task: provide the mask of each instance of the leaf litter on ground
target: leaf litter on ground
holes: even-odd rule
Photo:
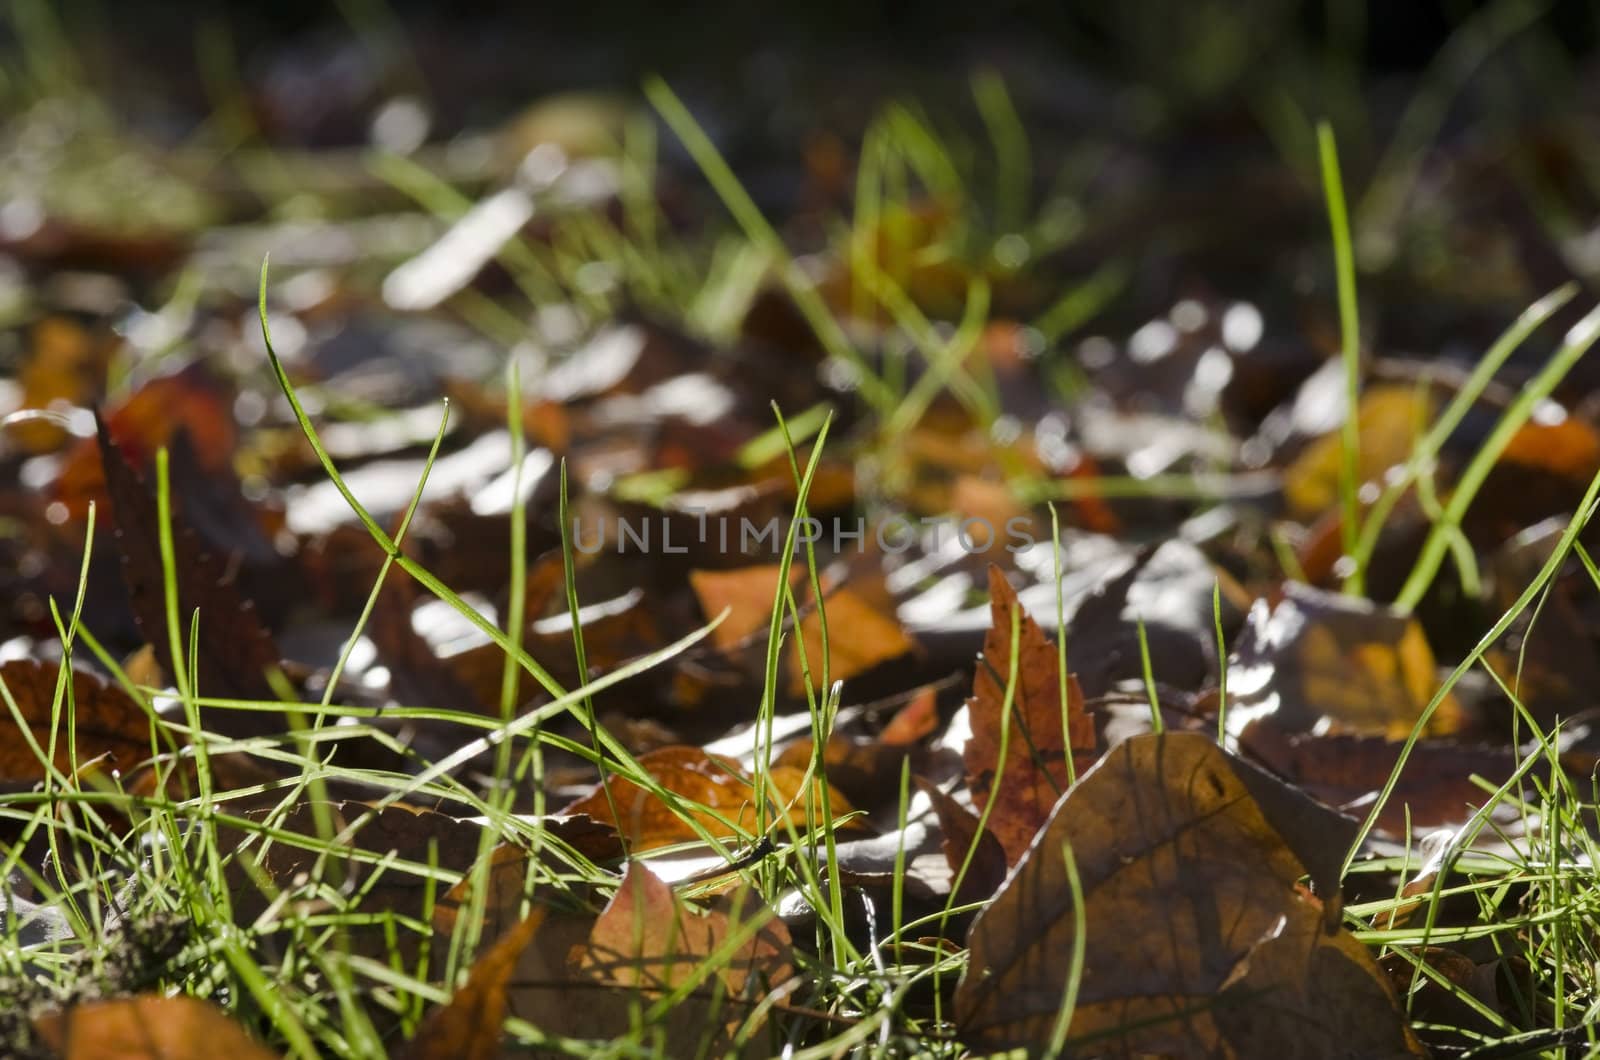
[[[532,1048],[692,1054],[1000,1049],[1096,1055],[1417,1055],[1422,1045],[1568,1030],[1594,1002],[1582,875],[1591,865],[1596,590],[1574,540],[1599,446],[1582,325],[1557,347],[1536,333],[1573,295],[1557,291],[1493,339],[1546,269],[1519,242],[1467,277],[1407,258],[1362,278],[1364,297],[1399,304],[1356,369],[1358,451],[1339,428],[1350,404],[1326,275],[1305,286],[1306,227],[1323,205],[1277,170],[1170,199],[1139,175],[1173,165],[1157,142],[1107,146],[1127,203],[1089,182],[1018,231],[994,232],[961,141],[902,104],[886,109],[863,138],[852,222],[828,211],[851,196],[849,151],[820,133],[774,229],[668,90],[650,95],[735,217],[736,233],[705,207],[697,175],[519,123],[472,176],[480,205],[396,158],[359,177],[350,217],[437,195],[421,213],[326,221],[320,245],[273,221],[288,246],[256,306],[250,233],[113,235],[55,218],[3,250],[30,265],[17,387],[2,389],[0,854],[5,858],[1,1014],[54,1055],[314,1055],[498,1056]],[[104,972],[114,932],[177,914],[193,925],[192,945],[131,975]],[[1486,376],[1392,351],[1488,348]],[[255,312],[271,318],[285,394],[261,368]],[[1487,642],[1482,633],[1547,578],[1550,592]],[[1417,230],[1461,204],[1429,184]],[[144,307],[152,274],[171,279],[173,305]],[[1004,123],[997,79],[982,90],[982,121]],[[1451,829],[1449,857],[1422,856],[1432,830]],[[780,565],[786,530],[820,528]],[[659,657],[665,646],[721,617],[705,639]],[[1396,246],[1451,246],[1449,225]],[[1181,252],[1159,236],[1170,223],[1194,234]],[[510,357],[526,364],[520,393],[500,373]],[[1367,596],[1341,593],[1358,558]],[[531,189],[524,160],[555,167]]]

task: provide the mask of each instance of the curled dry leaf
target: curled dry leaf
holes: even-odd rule
[[[1293,1041],[1295,1055],[1383,1057],[1415,1054],[1419,1050],[1378,967],[1351,935],[1329,929],[1337,924],[1339,870],[1356,825],[1227,753],[1201,733],[1139,735],[1117,746],[1060,801],[1047,826],[969,933],[971,959],[954,1001],[962,1039],[975,1048],[1041,1050],[1050,1038],[1071,972],[1075,941],[1085,946],[1080,990],[1068,1030],[1069,1040],[1093,1037],[1096,1055],[1263,1056]],[[1081,881],[1083,909],[1075,911],[1064,854],[1071,855]],[[1297,884],[1308,875],[1323,900],[1309,898]],[[1080,914],[1086,938],[1075,939]]]
[[[700,839],[692,820],[714,837],[724,838],[751,831],[757,821],[755,785],[730,763],[693,746],[664,747],[637,757],[637,761],[664,790],[695,804],[672,808],[655,793],[625,778],[613,777],[564,809],[563,814],[585,814],[597,821],[615,826],[636,852]],[[768,772],[770,798],[780,807],[788,807],[788,816],[797,828],[805,829],[809,822],[807,801],[820,821],[824,781],[811,779],[809,799],[804,796],[805,769],[779,762]],[[853,812],[850,803],[839,791],[829,788],[829,805],[834,818]]]
[[[879,744],[894,747],[910,747],[938,730],[939,722],[937,703],[937,689],[932,686],[926,686],[915,691],[911,698],[896,712],[878,735]]]
[[[1022,611],[1015,592],[997,566],[990,566],[991,622],[975,677],[973,697],[968,700],[972,734],[963,751],[968,784],[979,812],[992,800],[988,825],[1005,851],[1008,863],[1015,865],[1069,783],[1066,755],[1071,752],[1079,772],[1091,764],[1095,738],[1093,721],[1085,711],[1082,694],[1071,675],[1066,679],[1068,702],[1062,705],[1058,653],[1035,621]],[[1012,614],[1019,618],[1017,679],[1009,716],[1004,709],[1012,653]]]
[[[1270,717],[1274,725],[1289,732],[1336,731],[1403,737],[1410,732],[1438,686],[1433,653],[1417,620],[1368,601],[1287,583],[1283,598],[1274,605],[1259,599],[1252,608],[1228,673],[1229,725],[1235,733],[1251,722]],[[1437,736],[1458,730],[1462,723],[1462,710],[1453,696],[1447,696],[1431,718],[1426,731]]]
[[[208,1002],[185,996],[171,997],[145,995],[123,999],[88,1002],[35,1018],[34,1029],[41,1040],[62,1060],[209,1060],[224,1056],[232,1060],[276,1060],[277,1055],[252,1040],[241,1027]]]
[[[17,713],[43,753],[54,747],[53,763],[63,774],[72,772],[74,758],[80,767],[100,758],[99,767],[126,771],[151,756],[151,717],[119,687],[87,672],[72,670],[70,697],[63,697],[57,726],[52,734],[52,711],[60,668],[57,663],[22,658],[0,665],[0,681],[18,709],[16,715],[0,704],[0,741],[0,786],[29,785],[45,776],[44,763],[19,731]]]

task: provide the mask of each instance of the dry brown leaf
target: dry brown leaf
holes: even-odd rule
[[[930,781],[917,776],[917,785],[932,802],[942,835],[941,849],[950,870],[955,905],[986,900],[995,894],[1005,879],[1008,868],[1005,852],[990,829],[981,828],[977,817]]]
[[[1015,592],[997,566],[990,566],[991,622],[975,677],[973,697],[968,700],[972,734],[963,752],[969,789],[980,812],[993,800],[988,823],[1006,853],[1008,864],[1015,864],[1068,786],[1067,751],[1071,749],[1079,773],[1090,765],[1095,741],[1094,727],[1074,678],[1067,676],[1066,729],[1063,720],[1058,652],[1035,621],[1022,611]],[[1005,759],[1001,761],[1004,704],[1012,652],[1012,613],[1018,612],[1018,673],[1005,740]]]
[[[562,814],[585,814],[599,822],[615,825],[634,852],[700,839],[688,820],[697,821],[708,833],[721,839],[752,830],[757,820],[754,785],[730,764],[696,747],[678,746],[658,749],[639,756],[637,761],[665,790],[705,807],[686,806],[677,813],[655,794],[625,778],[614,777],[563,809]],[[799,829],[807,826],[806,798],[799,798],[804,784],[804,769],[776,763],[769,772],[770,796],[780,806],[789,806],[788,817]],[[853,810],[841,792],[829,791],[830,809],[836,818]],[[822,781],[811,779],[811,799],[816,813],[820,814]]]
[[[57,663],[21,658],[0,665],[0,677],[38,748],[48,754],[54,745],[53,763],[63,774],[72,772],[74,753],[80,767],[105,756],[96,766],[125,772],[151,756],[151,717],[120,688],[91,673],[72,670],[70,699],[62,700],[58,726],[52,737],[52,710],[60,667]],[[45,777],[44,764],[19,731],[16,715],[0,703],[0,785],[31,784]]]
[[[1310,1055],[1406,1056],[1416,1047],[1375,964],[1354,940],[1325,934],[1337,921],[1339,871],[1356,825],[1222,750],[1205,734],[1171,733],[1136,736],[1113,749],[1062,801],[1040,837],[972,928],[970,967],[956,993],[956,1019],[965,1040],[975,1048],[1041,1047],[1051,1033],[1070,970],[1077,921],[1063,853],[1069,848],[1081,880],[1086,938],[1081,988],[1068,1036],[1096,1036],[1097,1055],[1260,1056],[1291,1040]],[[1326,1032],[1343,1025],[1356,1043],[1355,1053],[1329,1053]],[[1324,900],[1309,899],[1296,884],[1308,874]],[[1234,1013],[1233,1007],[1258,1009],[1254,1015]]]
[[[445,1008],[429,1017],[423,1032],[427,1042],[406,1054],[409,1060],[528,1056],[527,1050],[500,1049],[499,1028],[506,1015],[529,1021],[546,1033],[570,1038],[611,1039],[629,1031],[634,1011],[645,1012],[679,986],[687,994],[656,1016],[664,1055],[696,1055],[705,1044],[709,1055],[729,1055],[733,1033],[750,1014],[755,1002],[794,975],[787,930],[749,890],[720,898],[710,909],[692,909],[641,864],[630,864],[616,893],[598,918],[535,904],[534,913],[514,926],[478,960],[466,985]]]
[[[1253,606],[1228,674],[1230,726],[1237,732],[1249,722],[1269,716],[1285,731],[1333,730],[1398,738],[1407,736],[1439,686],[1433,653],[1417,620],[1371,602],[1289,583],[1275,607],[1260,599]],[[1453,696],[1447,695],[1429,721],[1426,732],[1439,736],[1459,730],[1463,711]]]
[[[104,420],[109,436],[135,467],[152,462],[158,449],[171,443],[180,431],[186,432],[204,471],[219,471],[230,466],[238,439],[238,430],[231,408],[232,398],[204,365],[195,362],[172,374],[151,379],[105,413]],[[101,452],[93,439],[83,439],[68,451],[53,489],[57,499],[64,503],[74,517],[83,517],[91,500],[104,504],[108,492]]]
[[[778,581],[779,565],[760,565],[723,571],[696,570],[689,573],[691,586],[706,618],[713,618],[726,609],[730,613],[710,636],[720,651],[731,652],[740,648],[746,639],[769,627]],[[795,592],[799,594],[804,577],[803,569],[790,567],[790,583]]]
[[[33,1028],[60,1060],[214,1060],[217,1056],[235,1060],[276,1060],[277,1055],[252,1040],[240,1026],[209,1002],[186,996],[169,997],[144,995],[124,999],[88,1002],[36,1018]]]
[[[689,988],[689,993],[655,1017],[665,1037],[659,1048],[667,1056],[730,1056],[733,1034],[751,1013],[752,1005],[793,975],[788,931],[750,890],[740,890],[707,910],[694,910],[678,899],[666,884],[637,862],[630,864],[614,897],[595,922],[586,945],[567,961],[568,975],[583,986],[561,997],[560,1013],[543,1011],[555,999],[550,991],[537,991],[532,998],[513,990],[513,1003],[519,1015],[571,1037],[609,1038],[628,1027],[635,1004],[647,1010],[676,988]],[[522,1003],[533,1000],[544,1021],[532,1016]],[[722,950],[737,935],[745,938],[725,955]]]
[[[1270,717],[1248,725],[1237,736],[1240,751],[1308,794],[1333,807],[1351,806],[1351,811],[1363,816],[1371,809],[1369,800],[1389,782],[1405,742],[1378,736],[1333,733],[1316,735],[1282,731]],[[1517,769],[1518,756],[1514,748],[1425,739],[1415,742],[1375,825],[1379,830],[1395,837],[1404,837],[1407,828],[1426,830],[1464,824],[1490,796],[1471,779],[1477,775],[1496,787],[1505,782]]]
[[[229,561],[207,549],[174,511],[172,518],[181,641],[188,641],[188,617],[198,608],[202,616],[197,641],[191,648],[198,660],[199,691],[207,695],[273,702],[279,698],[266,676],[283,657],[249,601],[240,596]],[[99,453],[104,467],[106,489],[111,497],[122,571],[137,624],[166,673],[174,673],[168,624],[157,498],[112,439],[106,422],[97,420]],[[202,722],[209,731],[236,738],[280,733],[288,724],[279,712],[202,708]]]
[[[454,993],[448,1003],[430,1013],[400,1056],[404,1060],[491,1060],[499,1054],[502,1029],[508,1003],[508,988],[523,956],[545,919],[546,911],[537,907],[476,959],[465,984]]]
[[[737,949],[731,959],[717,965],[715,975],[731,997],[746,997],[746,987],[778,984],[790,976],[788,931],[750,891],[741,891],[728,900],[733,909],[695,913],[679,902],[669,886],[638,862],[631,862],[613,899],[596,922],[579,966],[594,977],[615,984],[668,992],[695,976],[700,966],[717,953],[738,925],[765,919],[762,929]]]
[[[823,770],[830,784],[858,806],[881,805],[892,801],[898,797],[902,764],[911,753],[908,748],[877,740],[835,732],[825,743],[822,759]],[[801,738],[787,746],[774,761],[775,782],[790,796],[796,791],[805,771],[815,755],[815,742],[809,738]]]
[[[879,742],[887,746],[906,747],[914,745],[938,730],[937,690],[930,685],[916,691],[907,703],[894,714],[879,734]]]
[[[1359,400],[1358,415],[1361,439],[1358,472],[1361,483],[1378,479],[1389,469],[1409,459],[1431,418],[1433,403],[1428,394],[1414,386],[1393,384],[1368,387]],[[1342,440],[1337,431],[1314,440],[1284,472],[1283,493],[1291,512],[1301,518],[1313,517],[1332,507],[1338,501],[1342,456]]]

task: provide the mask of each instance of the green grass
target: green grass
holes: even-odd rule
[[[246,703],[205,696],[194,658],[198,615],[180,613],[166,453],[156,463],[167,622],[178,713],[157,712],[168,690],[136,686],[95,637],[85,607],[94,513],[71,613],[56,616],[64,655],[47,743],[30,746],[46,770],[40,791],[0,796],[0,817],[52,851],[43,874],[12,847],[0,875],[22,874],[72,930],[65,944],[22,946],[12,919],[0,957],[0,1031],[15,1036],[23,1008],[135,989],[179,990],[218,1001],[291,1056],[381,1057],[385,1019],[404,1037],[459,983],[488,939],[479,937],[492,846],[510,840],[535,852],[528,887],[605,896],[618,881],[511,806],[522,785],[544,811],[545,752],[558,750],[593,765],[598,782],[631,781],[676,813],[768,903],[796,894],[817,912],[815,934],[797,954],[805,984],[764,1012],[796,1055],[963,1055],[941,1008],[966,954],[924,942],[969,908],[953,904],[976,848],[965,851],[949,899],[933,917],[906,919],[904,827],[911,801],[909,765],[899,777],[900,846],[890,916],[867,946],[850,929],[834,807],[801,784],[806,824],[793,823],[770,781],[782,653],[812,606],[821,614],[820,657],[800,656],[814,750],[806,776],[827,778],[823,748],[842,707],[816,550],[795,540],[834,420],[827,405],[796,412],[740,451],[745,468],[787,456],[797,495],[771,611],[756,722],[755,826],[719,839],[699,822],[707,809],[662,788],[595,714],[595,695],[671,662],[704,641],[719,619],[615,670],[591,677],[581,624],[564,463],[559,488],[566,598],[580,683],[565,689],[524,648],[526,507],[515,488],[504,624],[492,622],[402,548],[448,426],[448,407],[406,511],[391,535],[352,495],[270,340],[263,265],[259,309],[273,373],[320,465],[384,558],[375,584],[319,698]],[[870,423],[844,446],[869,457],[903,439],[935,402],[949,397],[986,429],[1004,412],[978,343],[994,307],[990,277],[974,270],[955,320],[935,320],[897,281],[898,263],[880,259],[875,233],[922,194],[953,197],[962,213],[934,253],[984,257],[1006,236],[1048,247],[1047,217],[1032,202],[1030,142],[1002,81],[983,74],[971,88],[993,155],[993,201],[976,207],[975,180],[932,124],[908,105],[886,108],[862,146],[853,215],[839,237],[853,278],[848,317],[884,319],[906,342],[871,360],[677,97],[659,80],[646,86],[649,99],[698,164],[738,228],[708,248],[675,244],[652,197],[656,148],[651,124],[629,125],[623,222],[576,211],[549,244],[508,241],[498,258],[518,283],[517,309],[464,296],[451,307],[490,335],[520,333],[524,308],[572,298],[599,320],[616,307],[609,296],[582,293],[576,270],[595,259],[617,264],[625,290],[711,339],[726,340],[768,269],[799,305],[826,352],[852,368]],[[1420,908],[1400,927],[1373,926],[1405,903],[1396,895],[1346,906],[1344,920],[1374,950],[1411,962],[1407,1005],[1425,988],[1449,991],[1496,1028],[1477,1047],[1520,1042],[1535,1050],[1597,1050],[1590,1026],[1600,1017],[1600,891],[1593,880],[1595,791],[1580,790],[1560,767],[1559,728],[1541,729],[1483,656],[1544,595],[1572,558],[1600,577],[1578,540],[1600,502],[1598,474],[1539,573],[1438,686],[1345,859],[1351,886],[1411,879],[1422,866],[1419,852],[1370,859],[1361,852],[1430,717],[1474,667],[1499,684],[1525,738],[1516,776],[1484,792],[1484,804],[1455,838]],[[360,734],[400,750],[369,708],[334,704],[337,683],[389,577],[409,577],[476,627],[505,654],[496,718],[431,703],[384,708],[381,717],[452,728],[460,745],[414,773],[342,766],[333,756],[334,739]],[[1409,490],[1434,494],[1439,452],[1515,350],[1577,293],[1568,286],[1535,302],[1489,349],[1370,505],[1358,496],[1360,341],[1355,282],[1361,217],[1388,218],[1388,201],[1415,178],[1393,153],[1362,200],[1353,237],[1331,131],[1316,137],[1333,242],[1346,397],[1339,499],[1349,591],[1360,593],[1382,529]],[[175,784],[194,762],[196,790],[132,794],[114,776],[87,780],[53,765],[56,746],[72,747],[76,714],[67,666],[85,647],[148,714],[152,763]],[[1415,610],[1460,539],[1462,518],[1511,438],[1595,341],[1597,309],[1519,393],[1431,515],[1432,528],[1395,605]],[[434,975],[425,947],[436,944],[426,911],[464,876],[437,863],[437,850],[409,859],[363,843],[363,829],[394,803],[431,805],[484,819],[464,922]],[[1200,473],[1012,483],[1028,503],[1085,498],[1180,499],[1203,505],[1272,490],[1273,473]],[[1471,940],[1527,961],[1518,1023],[1550,1029],[1525,1033],[1418,957],[1426,946]],[[355,953],[351,937],[374,916],[340,886],[349,863],[388,879],[419,880],[429,895],[420,920],[377,914],[389,952]],[[674,993],[645,1004],[617,1043],[555,1042],[525,1020],[508,1020],[511,1037],[578,1055],[648,1055],[665,1014],[716,969],[716,958]],[[1123,289],[1131,269],[1112,260],[1069,287],[1035,322],[1052,343],[1090,322]],[[442,221],[461,216],[473,200],[412,161],[385,157],[373,169]],[[1062,848],[1079,923],[1049,1055],[1062,1054],[1084,975],[1083,895],[1073,851]],[[284,711],[296,724],[283,738],[231,740],[203,731],[201,710]],[[237,789],[219,786],[211,761],[234,752],[285,768],[285,779]],[[313,866],[302,880],[272,880],[256,865],[272,848],[304,851]],[[1488,855],[1472,844],[1495,827],[1496,809],[1539,824]],[[339,830],[326,792],[349,782],[372,796]],[[267,910],[250,923],[235,922],[240,874],[267,892]],[[1150,646],[1139,623],[1141,665],[1155,729],[1162,726]],[[455,767],[492,751],[487,792],[454,778]],[[1482,33],[1514,33],[1524,8],[1504,3]],[[1212,599],[1225,710],[1226,662],[1220,585]],[[1002,716],[1010,717],[1017,688],[1017,611]],[[1445,902],[1476,901],[1475,921],[1442,923]],[[517,688],[527,677],[548,700],[518,715]],[[517,468],[527,447],[514,400],[507,419]],[[810,604],[788,587],[795,556],[803,556]],[[1437,124],[1422,110],[1394,151]],[[1064,719],[1070,646],[1058,637]],[[1051,503],[1060,625],[1060,524]],[[551,723],[574,718],[587,740],[562,737]],[[268,814],[245,816],[239,806],[275,795]],[[285,826],[300,806],[315,817],[310,831]],[[519,396],[523,381],[513,357],[505,389]],[[178,941],[158,952],[150,940],[165,929]],[[20,720],[13,693],[0,684],[0,700]],[[21,8],[47,29],[41,5]]]

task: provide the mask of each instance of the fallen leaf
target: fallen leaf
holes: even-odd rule
[[[916,690],[908,702],[895,713],[879,734],[878,739],[883,745],[908,747],[916,744],[937,730],[939,721],[937,707],[937,689],[931,686]]]
[[[862,592],[849,587],[824,588],[824,597],[830,682],[847,679],[913,650],[914,645],[892,613],[886,614]],[[729,616],[711,635],[719,649],[729,654],[742,648],[748,641],[769,627],[781,566],[774,564],[719,571],[696,570],[689,573],[692,587],[708,619],[728,608]],[[799,634],[795,639],[787,685],[791,696],[804,695],[804,672],[800,664],[802,650],[813,682],[821,679],[823,653],[823,618],[814,607],[806,607],[810,591],[804,588],[805,568],[790,567],[790,577],[801,611]]]
[[[174,511],[172,518],[180,641],[188,642],[189,617],[197,607],[201,614],[197,643],[190,647],[197,657],[200,690],[211,696],[267,701],[279,699],[265,675],[280,664],[281,654],[249,602],[239,597],[224,559],[204,549]],[[105,422],[99,425],[99,444],[120,547],[123,574],[138,626],[167,674],[176,673],[170,649],[157,499],[110,438]],[[202,708],[202,721],[210,731],[233,737],[257,736],[282,731],[286,725],[281,715],[271,712]]]
[[[21,387],[21,409],[46,410],[59,406],[83,406],[93,401],[104,385],[106,371],[114,346],[109,332],[94,334],[69,317],[53,315],[39,320],[31,330],[28,353],[16,375]],[[59,447],[69,436],[59,424],[45,419],[26,419],[9,425],[8,430],[28,451],[42,452]]]
[[[826,593],[823,603],[827,629],[827,651],[829,683],[848,679],[910,652],[915,647],[892,613],[886,615],[853,589],[843,588]],[[795,661],[790,671],[789,693],[799,699],[805,693],[805,674],[798,662],[802,646],[813,684],[821,682],[824,653],[823,616],[814,609],[802,616],[799,637],[795,639]]]
[[[1058,653],[1035,621],[1022,610],[1015,592],[997,566],[990,566],[991,623],[974,681],[974,695],[968,700],[972,733],[963,751],[968,785],[980,813],[992,801],[988,824],[1005,851],[1008,863],[1015,865],[1069,784],[1066,755],[1070,749],[1078,772],[1090,765],[1095,741],[1093,721],[1085,711],[1082,695],[1072,675],[1066,680],[1068,703],[1062,704]],[[1009,715],[1003,710],[1012,655],[1012,615],[1019,619],[1017,680]]]
[[[204,365],[196,362],[173,374],[149,380],[103,414],[104,431],[134,466],[144,466],[154,459],[157,449],[169,444],[181,430],[189,436],[202,468],[211,473],[228,467],[239,438],[231,408],[231,398]],[[101,449],[93,439],[85,439],[67,452],[62,469],[53,487],[56,498],[66,505],[71,515],[82,518],[90,501],[105,501],[109,490]]]
[[[1244,615],[1232,601],[1244,593],[1227,573],[1211,563],[1202,550],[1178,537],[1139,551],[1125,569],[1111,571],[1070,614],[1066,636],[1069,662],[1086,696],[1097,698],[1111,692],[1120,681],[1143,681],[1144,648],[1139,638],[1142,623],[1153,675],[1159,684],[1177,689],[1199,689],[1218,674],[1215,592],[1219,586],[1224,632],[1235,630]]]
[[[537,907],[477,958],[466,981],[451,997],[450,1002],[428,1014],[412,1040],[399,1055],[402,1060],[491,1060],[498,1056],[508,1002],[508,990],[525,952],[544,922],[546,910]]]
[[[478,960],[466,984],[445,1007],[430,1016],[406,1060],[527,1055],[526,1050],[500,1047],[500,1025],[507,1015],[528,1021],[545,1033],[569,1038],[612,1039],[630,1030],[635,1012],[646,1012],[680,986],[686,993],[654,1016],[664,1055],[729,1055],[733,1035],[763,995],[794,976],[788,930],[748,889],[718,899],[713,908],[692,909],[641,864],[630,863],[614,896],[597,918],[536,903],[533,912],[514,926]]]
[[[1095,1056],[1192,1055],[1249,1057],[1273,1055],[1293,1041],[1295,1055],[1380,1057],[1421,1054],[1393,995],[1369,954],[1347,934],[1337,931],[1341,865],[1357,826],[1221,749],[1205,734],[1172,733],[1137,736],[1117,746],[1062,799],[1042,833],[969,932],[970,962],[955,995],[955,1019],[964,1043],[985,1051],[1018,1046],[1038,1052],[1050,1037],[1072,969],[1077,919],[1086,923],[1080,991],[1068,1031],[1069,1040],[1092,1039]],[[1081,882],[1083,907],[1075,912],[1064,853],[1070,853]],[[1297,885],[1307,875],[1322,899],[1309,898]]]
[[[1568,415],[1553,423],[1534,421],[1526,422],[1515,431],[1499,458],[1501,463],[1520,465],[1573,479],[1583,485],[1592,475],[1592,470],[1600,461],[1600,433],[1593,424],[1582,418]]]
[[[1331,730],[1400,738],[1408,734],[1438,688],[1434,656],[1418,621],[1372,602],[1289,583],[1276,605],[1260,599],[1253,605],[1228,672],[1228,721],[1235,734],[1250,722],[1269,716],[1285,731]],[[1428,723],[1426,732],[1437,735],[1459,730],[1463,711],[1453,695],[1447,695]]]
[[[941,850],[948,864],[954,889],[953,904],[959,905],[986,900],[997,892],[1009,870],[1005,852],[989,828],[981,828],[978,817],[925,778],[916,777],[917,786],[931,800],[942,833]]]
[[[1416,976],[1416,991],[1411,997],[1411,1012],[1416,1023],[1433,1025],[1427,1033],[1430,1045],[1437,1045],[1439,1053],[1468,1050],[1504,1027],[1504,1017],[1514,1017],[1515,1005],[1502,1004],[1497,987],[1502,975],[1509,977],[1510,971],[1500,959],[1481,965],[1462,952],[1440,946],[1431,946],[1403,953],[1391,950],[1378,960],[1397,994],[1411,991]],[[1413,962],[1420,958],[1432,974],[1418,976]],[[1490,1012],[1501,1018],[1491,1018]]]
[[[769,627],[778,584],[779,565],[760,565],[724,571],[696,570],[689,573],[691,586],[706,618],[713,618],[726,609],[729,615],[711,634],[713,642],[723,652],[737,651],[748,638]],[[791,566],[789,576],[792,589],[799,595],[805,578],[805,569]]]
[[[563,809],[562,814],[586,814],[594,820],[616,826],[634,853],[700,839],[691,821],[696,822],[713,837],[726,838],[751,831],[757,822],[755,786],[730,763],[717,758],[694,746],[660,748],[637,757],[638,764],[666,791],[692,802],[676,811],[653,792],[625,778],[614,777]],[[791,765],[775,764],[769,773],[770,796],[777,808],[788,805],[788,818],[800,829],[808,827],[806,799],[795,797],[803,792],[804,770]],[[835,818],[851,812],[851,805],[839,791],[829,791],[830,807]],[[820,813],[823,781],[812,778],[810,795],[814,811]]]
[[[579,967],[593,977],[610,983],[666,993],[700,974],[700,968],[719,952],[738,924],[764,920],[761,930],[735,949],[729,960],[717,963],[709,979],[720,979],[729,997],[748,997],[747,988],[773,986],[790,976],[788,932],[781,921],[774,919],[751,891],[741,890],[725,903],[733,910],[692,911],[676,897],[670,887],[638,862],[630,862],[617,892],[595,924]]]
[[[550,839],[597,864],[619,860],[625,853],[614,827],[582,815],[545,817],[538,822],[545,840],[537,851],[512,843],[500,843],[489,854],[487,867],[472,869],[435,904],[432,923],[438,931],[447,934],[456,931],[461,911],[474,905],[473,889],[479,880],[485,881],[487,891],[483,903],[483,936],[491,938],[497,937],[519,918],[523,899],[530,891],[527,876],[534,857],[540,858],[541,872],[566,871],[566,859],[551,850]]]
[[[1279,776],[1332,807],[1351,807],[1350,812],[1365,816],[1368,801],[1388,783],[1405,742],[1380,736],[1343,733],[1310,734],[1285,731],[1267,717],[1242,729],[1237,737],[1240,750]],[[1514,773],[1519,762],[1512,748],[1466,744],[1424,738],[1413,745],[1393,790],[1378,819],[1377,828],[1391,836],[1404,837],[1408,825],[1413,829],[1432,829],[1464,824],[1488,796],[1472,779],[1476,774],[1497,787]]]
[[[1428,1056],[1427,1052],[1408,1025],[1387,976],[1377,967],[1371,951],[1347,931],[1326,932],[1317,910],[1301,898],[1247,955],[1218,994],[1212,1015],[1228,1056],[1268,1055],[1292,1042],[1292,1055],[1316,1060],[1340,1060],[1355,1056],[1367,1058]]]
[[[53,720],[52,711],[60,668],[58,663],[19,658],[0,666],[0,682],[18,710],[16,715],[0,703],[0,733],[9,733],[0,740],[0,785],[31,784],[45,777],[45,766],[18,728],[18,714],[40,750],[48,754],[53,746],[53,763],[60,772],[70,774],[75,760],[80,767],[100,758],[102,767],[127,772],[151,756],[151,717],[123,689],[87,672],[71,670],[70,691],[62,700],[58,719]]]
[[[232,1060],[274,1060],[278,1056],[252,1040],[242,1028],[210,1003],[192,997],[143,995],[131,998],[88,1002],[35,1018],[34,1027],[39,1036],[61,1060],[210,1060],[223,1055]]]
[[[1362,483],[1380,478],[1388,469],[1409,460],[1431,417],[1433,405],[1429,393],[1414,386],[1389,384],[1369,387],[1361,396],[1357,410],[1361,441],[1357,474]],[[1291,512],[1300,517],[1313,517],[1334,506],[1339,496],[1343,442],[1337,431],[1313,440],[1284,472],[1283,493]]]
[[[902,764],[910,753],[910,749],[882,741],[835,732],[828,739],[823,750],[822,767],[829,782],[856,805],[881,805],[897,798]],[[815,755],[815,743],[808,736],[787,745],[774,761],[774,769],[782,768],[779,777],[802,775]]]

